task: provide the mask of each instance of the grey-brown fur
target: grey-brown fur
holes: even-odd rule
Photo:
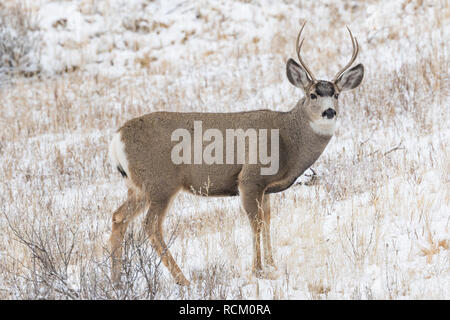
[[[113,254],[112,261],[112,276],[115,283],[119,280],[121,265],[121,245],[128,223],[141,211],[149,207],[145,220],[145,227],[151,243],[178,283],[186,285],[189,283],[171,255],[163,239],[162,226],[163,220],[172,200],[180,190],[213,196],[224,196],[237,195],[241,197],[243,207],[249,218],[253,233],[253,271],[260,276],[262,270],[261,253],[261,234],[264,248],[264,261],[266,265],[274,266],[270,237],[270,193],[280,192],[286,189],[309,167],[317,160],[330,140],[332,134],[321,134],[314,130],[311,123],[319,120],[327,124],[322,115],[323,111],[331,106],[337,111],[337,99],[330,97],[320,97],[314,100],[309,99],[310,94],[316,90],[315,82],[306,76],[305,70],[290,58],[287,67],[287,76],[292,84],[303,89],[306,95],[288,112],[279,112],[266,110],[232,113],[201,113],[155,112],[128,121],[119,130],[124,145],[128,168],[129,191],[127,200],[113,215],[112,232],[110,240]],[[175,129],[183,128],[193,132],[193,121],[202,121],[203,131],[212,128],[219,129],[225,138],[225,129],[279,129],[279,171],[273,175],[260,175],[261,164],[174,164],[171,160],[171,151],[176,142],[171,142],[171,136]],[[333,85],[336,91],[342,91],[354,88],[361,82],[362,75],[358,72],[359,79],[347,79],[348,87],[339,87],[337,83],[346,76],[345,72]]]
[[[316,93],[320,96],[324,97],[326,96],[330,96],[328,97],[334,96],[335,92],[335,88],[333,83],[328,81],[318,81],[318,82],[315,87],[316,89]]]
[[[152,192],[155,180],[176,182],[177,186],[188,191],[204,189],[206,183],[210,178],[209,196],[238,195],[238,180],[251,179],[252,182],[266,186],[284,179],[294,180],[302,174],[320,155],[331,137],[327,136],[319,136],[314,133],[307,123],[308,119],[301,108],[303,100],[291,112],[278,112],[266,110],[257,110],[252,112],[232,113],[184,113],[156,112],[128,121],[120,130],[123,141],[133,141],[132,145],[125,143],[125,149],[129,163],[133,183],[141,189]],[[185,164],[177,165],[173,164],[171,160],[171,150],[177,142],[170,142],[171,133],[181,127],[193,132],[193,121],[202,121],[204,130],[214,128],[221,130],[225,137],[225,129],[280,129],[280,169],[277,175],[260,175],[261,164],[247,165],[238,164],[204,165]],[[162,146],[166,148],[160,148],[156,153],[151,146]],[[159,170],[163,163],[165,171]],[[157,191],[163,186],[156,186]]]

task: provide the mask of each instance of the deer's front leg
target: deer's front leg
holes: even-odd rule
[[[259,188],[254,184],[247,184],[243,185],[240,185],[240,189],[241,199],[243,207],[249,218],[253,234],[253,267],[252,265],[253,273],[258,277],[262,275],[261,250],[261,232],[263,223],[262,208],[263,193],[263,189]]]
[[[264,193],[262,210],[263,210],[263,234],[264,256],[264,262],[266,266],[270,266],[276,268],[273,258],[271,242],[270,229],[270,214],[271,216],[270,207],[270,195]]]

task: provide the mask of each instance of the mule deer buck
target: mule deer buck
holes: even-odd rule
[[[341,92],[356,88],[362,81],[364,70],[362,63],[350,69],[356,58],[359,50],[358,42],[347,27],[352,42],[353,52],[351,59],[335,76],[331,81],[317,80],[301,58],[301,49],[304,39],[300,42],[301,35],[305,25],[304,23],[296,39],[296,48],[299,64],[292,59],[288,59],[286,69],[287,77],[291,84],[303,90],[305,95],[289,112],[265,110],[231,113],[199,113],[155,112],[129,120],[117,131],[110,145],[110,154],[113,166],[117,168],[128,183],[128,199],[113,213],[111,241],[112,278],[115,283],[120,283],[122,243],[128,225],[133,218],[142,211],[148,210],[143,225],[153,247],[178,284],[187,286],[189,282],[185,277],[172,256],[164,240],[162,228],[164,218],[177,192],[199,190],[208,182],[208,196],[231,196],[240,195],[243,208],[248,215],[253,233],[253,273],[260,277],[262,271],[261,250],[261,234],[264,251],[264,265],[275,267],[272,252],[270,234],[270,194],[283,191],[290,187],[300,175],[316,161],[334,134],[338,112],[338,97]],[[175,145],[172,134],[181,127],[191,133],[195,131],[196,122],[200,122],[204,129],[213,129],[216,134],[226,134],[227,129],[251,130],[275,130],[279,133],[278,140],[267,144],[278,143],[279,168],[274,174],[262,174],[260,169],[265,166],[261,163],[249,163],[246,156],[244,163],[175,163],[171,157]],[[246,144],[245,151],[252,149]]]

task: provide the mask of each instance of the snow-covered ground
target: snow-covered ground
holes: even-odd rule
[[[450,299],[450,161],[449,72],[450,10],[446,1],[275,1],[166,1],[122,0],[70,1],[28,0],[25,9],[38,20],[40,59],[33,55],[39,74],[29,78],[20,75],[0,80],[0,198],[0,298],[142,298],[175,299],[185,298],[302,299]],[[115,290],[109,281],[108,240],[112,213],[126,197],[126,188],[119,174],[110,167],[106,150],[113,133],[125,120],[153,111],[236,111],[266,108],[282,111],[291,109],[303,93],[290,85],[285,76],[285,62],[295,55],[295,38],[302,22],[308,20],[303,56],[318,78],[330,79],[351,55],[351,43],[344,25],[349,25],[362,47],[358,60],[366,67],[362,87],[340,97],[339,129],[313,168],[319,178],[314,182],[298,184],[272,198],[272,239],[277,270],[269,270],[262,280],[251,275],[252,242],[250,226],[237,198],[201,198],[179,193],[166,220],[165,229],[172,253],[192,285],[186,288],[177,286],[165,268],[158,266],[148,243],[138,243],[142,218],[133,223],[129,238],[128,290]],[[145,268],[138,258],[144,250],[150,263]],[[1,1],[0,10],[8,10],[16,1]]]

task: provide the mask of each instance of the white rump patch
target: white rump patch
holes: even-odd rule
[[[130,177],[128,165],[128,162],[125,151],[125,146],[121,139],[121,133],[119,132],[114,135],[114,136],[110,144],[109,149],[109,154],[111,162],[115,170],[120,164],[120,167],[124,170],[128,177]]]
[[[337,122],[336,118],[332,118],[334,119],[320,119],[313,122],[314,121],[309,122],[310,126],[316,134],[327,136],[331,136],[333,135],[335,131],[337,126]]]

